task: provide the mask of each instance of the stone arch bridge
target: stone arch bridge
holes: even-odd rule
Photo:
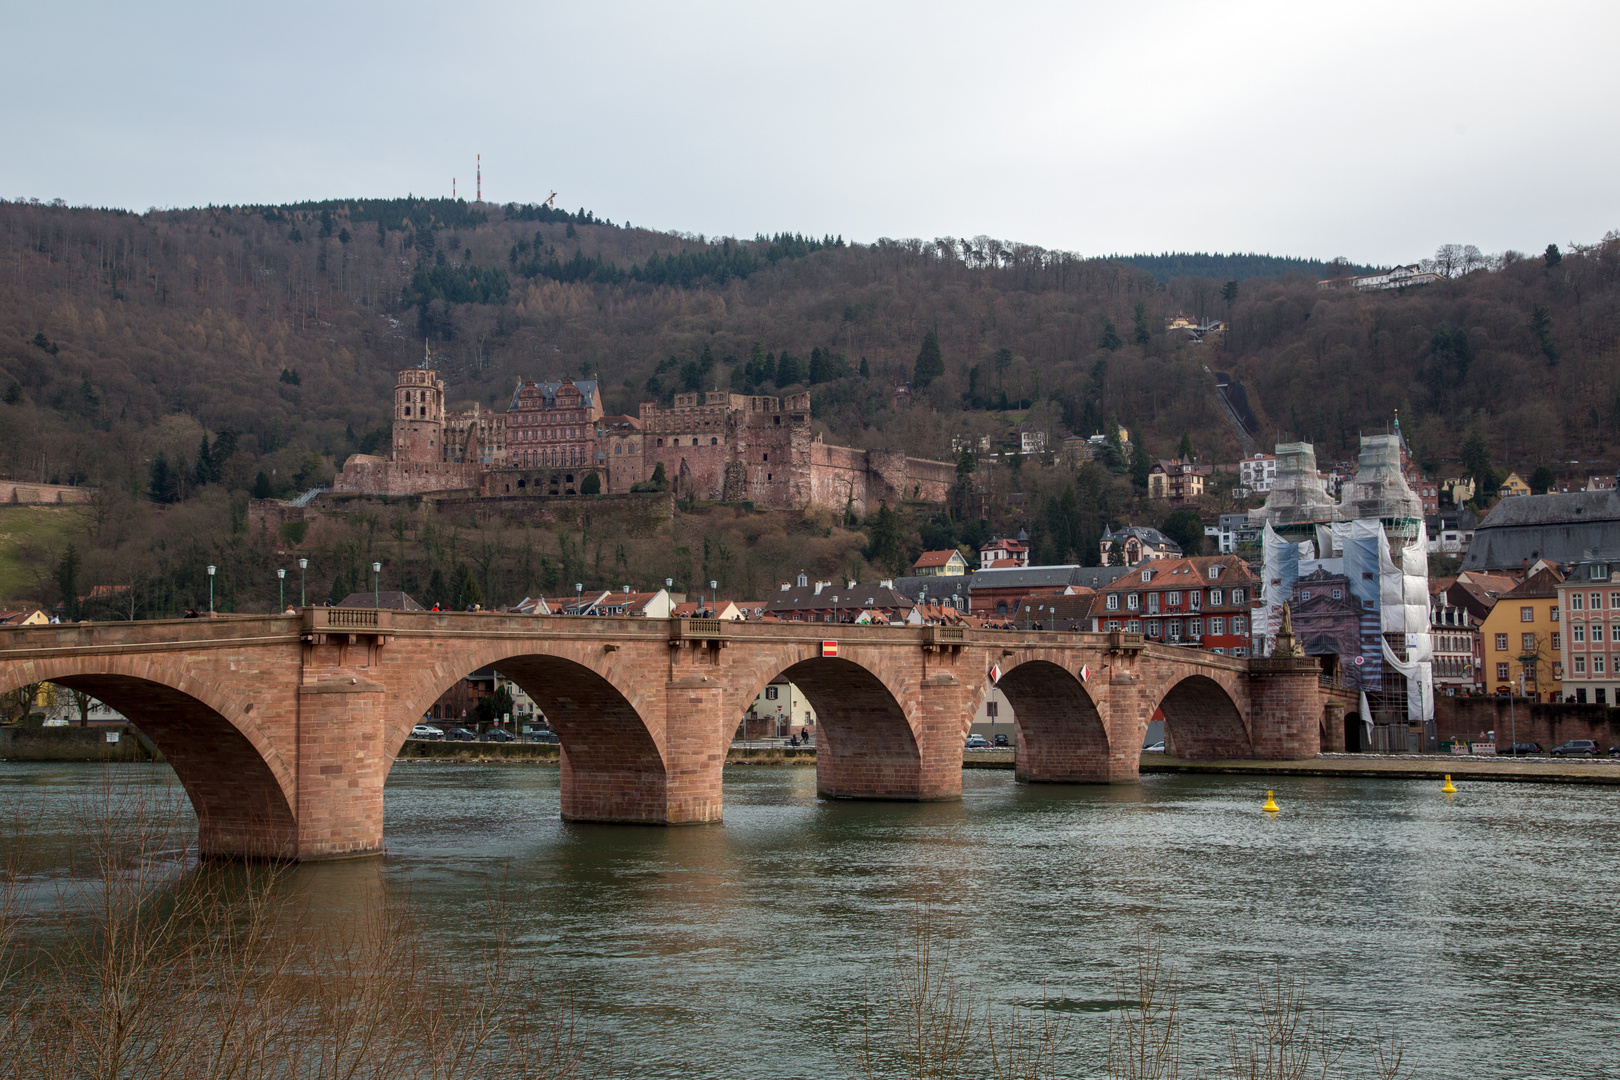
[[[818,714],[817,788],[826,797],[927,800],[960,798],[962,741],[988,687],[992,664],[1015,711],[1017,776],[1025,782],[1135,782],[1146,724],[1162,710],[1170,751],[1185,758],[1307,758],[1337,730],[1331,692],[1320,684],[1315,660],[1246,660],[1144,643],[1138,635],[584,617],[307,607],[295,615],[54,625],[0,630],[0,692],[45,680],[94,695],[134,721],[170,760],[198,815],[202,850],[211,856],[309,859],[361,855],[381,850],[384,781],[411,727],[446,689],[474,669],[494,664],[535,699],[561,738],[562,814],[568,820],[668,824],[719,821],[722,811],[722,767],[740,716],[768,682],[784,673],[808,695]]]

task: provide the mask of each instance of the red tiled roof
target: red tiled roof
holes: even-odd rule
[[[942,566],[947,565],[953,557],[960,558],[960,553],[954,549],[924,552],[914,563],[914,568]]]

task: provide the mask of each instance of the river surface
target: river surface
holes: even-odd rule
[[[1212,1067],[1224,1060],[1227,1033],[1257,1004],[1257,980],[1288,976],[1358,1042],[1345,1060],[1357,1060],[1374,1031],[1398,1034],[1419,1077],[1536,1078],[1620,1077],[1619,789],[1468,782],[1450,799],[1428,781],[1277,777],[1278,816],[1259,812],[1266,791],[1254,777],[1148,776],[1137,787],[1023,786],[1008,772],[966,771],[960,804],[833,803],[816,799],[813,768],[732,767],[725,772],[726,824],[682,829],[562,824],[556,768],[536,765],[466,765],[413,761],[396,764],[386,789],[387,858],[299,868],[297,883],[335,905],[381,879],[408,887],[429,931],[457,944],[477,936],[492,889],[504,889],[515,937],[539,977],[570,979],[596,1039],[612,1046],[615,1076],[829,1079],[844,1077],[867,995],[880,992],[896,948],[924,907],[951,937],[952,968],[995,1005],[1058,1003],[1071,1024],[1063,1076],[1100,1076],[1117,976],[1130,966],[1142,931],[1157,933],[1182,993],[1185,1057]],[[66,836],[68,805],[101,776],[98,766],[0,764],[0,796],[32,806]],[[162,766],[128,766],[129,775],[164,779]]]

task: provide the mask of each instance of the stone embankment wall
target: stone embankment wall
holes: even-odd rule
[[[0,727],[0,759],[11,761],[56,762],[107,761],[143,761],[162,760],[162,755],[130,725],[97,725],[85,727],[76,726],[50,728],[18,726]],[[119,735],[116,743],[107,742],[108,732]]]
[[[89,488],[58,485],[9,482],[0,482],[0,503],[13,504],[82,504],[90,501],[91,492]]]
[[[1495,731],[1498,745],[1511,741],[1539,743],[1547,752],[1565,741],[1590,738],[1605,749],[1620,744],[1620,710],[1604,705],[1567,703],[1533,703],[1526,700],[1501,697],[1463,697],[1437,696],[1435,700],[1436,731],[1439,739],[1464,738],[1477,741],[1482,731]]]

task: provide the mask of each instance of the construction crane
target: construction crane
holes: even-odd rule
[[[546,200],[544,200],[543,204],[554,208],[554,201],[558,193],[556,191],[552,191]]]

